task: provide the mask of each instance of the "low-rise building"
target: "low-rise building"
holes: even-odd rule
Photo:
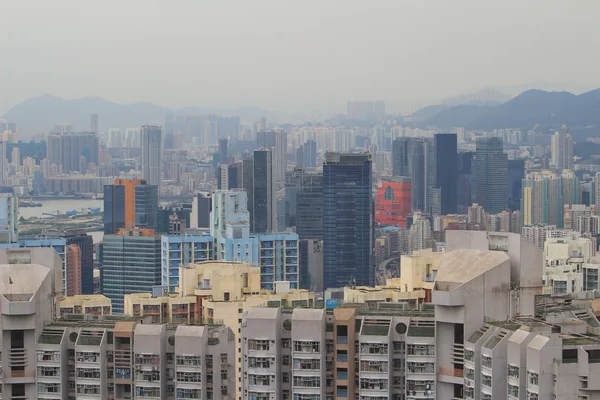
[[[102,315],[112,315],[112,309],[110,299],[102,295],[77,295],[75,296],[63,296],[59,298],[60,314],[61,318],[67,314],[84,314],[97,316]]]

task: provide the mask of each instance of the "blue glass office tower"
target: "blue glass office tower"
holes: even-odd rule
[[[372,285],[374,276],[372,262],[373,199],[372,194],[372,158],[370,153],[326,153],[323,169],[323,233],[324,246],[323,263],[324,272],[323,283],[324,289],[342,287],[351,283],[358,285]]]

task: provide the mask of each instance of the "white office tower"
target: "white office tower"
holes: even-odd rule
[[[55,295],[61,293],[61,259],[53,248],[36,248],[34,249],[0,249],[0,308],[1,312],[0,325],[0,350],[2,373],[0,385],[4,399],[32,400],[44,397],[38,395],[38,388],[45,385],[45,379],[37,379],[38,359],[35,349],[39,338],[43,331],[45,322],[50,321],[58,314],[59,305]],[[60,393],[62,380],[53,378],[57,385],[56,390]],[[53,398],[67,398],[58,396]]]
[[[162,128],[159,126],[142,126],[141,131],[142,152],[141,157],[142,175],[147,184],[160,186],[161,182],[161,171],[162,167],[161,162],[161,156],[162,144],[161,146]]]

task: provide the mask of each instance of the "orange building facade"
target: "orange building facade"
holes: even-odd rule
[[[145,183],[141,180],[127,179],[116,179],[114,182],[115,185],[124,185],[125,201],[125,227],[130,228],[135,226],[135,186]]]
[[[407,218],[411,212],[411,185],[410,178],[404,177],[389,177],[384,179],[380,179],[377,184],[377,195],[375,205],[375,221],[377,224],[397,226],[402,228],[406,228],[407,222]]]
[[[82,287],[81,280],[82,276],[81,267],[81,251],[80,247],[76,244],[71,244],[66,247],[67,269],[67,288],[66,292],[68,296],[81,295],[82,293]]]

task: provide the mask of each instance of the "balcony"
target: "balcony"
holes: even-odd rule
[[[196,284],[196,290],[212,290],[212,289],[211,285],[202,284],[198,284],[197,286]]]

